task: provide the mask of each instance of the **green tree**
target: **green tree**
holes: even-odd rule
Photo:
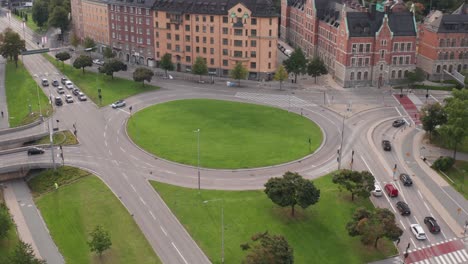
[[[94,48],[96,45],[95,41],[93,41],[95,40],[89,37],[85,37],[84,42],[84,47],[87,48]]]
[[[30,244],[28,244],[22,241],[19,241],[19,242],[15,249],[12,253],[8,259],[8,263],[11,264],[45,264],[46,262],[35,257],[33,250]]]
[[[354,201],[354,196],[356,195],[364,198],[368,198],[370,196],[370,192],[374,189],[375,178],[370,172],[366,171],[359,172],[345,169],[333,175],[333,180],[332,178],[333,183],[338,184],[342,187],[346,189],[347,191],[351,192],[352,201]]]
[[[77,57],[73,63],[73,67],[77,69],[82,69],[82,73],[84,74],[85,73],[84,69],[86,68],[84,67],[90,67],[93,65],[93,61],[92,57],[85,55],[80,55],[78,58]]]
[[[259,233],[252,236],[253,245],[249,245],[248,243],[241,245],[242,250],[249,250],[249,252],[243,262],[241,263],[246,264],[293,264],[294,260],[293,248],[292,248],[284,237],[280,235],[271,235],[267,232]]]
[[[174,69],[174,65],[172,61],[172,55],[168,53],[167,53],[163,55],[160,62],[160,68],[164,70],[165,70],[165,75],[167,79],[168,76],[168,71],[173,71]]]
[[[230,77],[233,79],[238,80],[238,86],[240,86],[240,80],[246,78],[248,74],[248,71],[246,67],[240,62],[236,62],[235,66],[234,67],[230,72]]]
[[[351,221],[347,223],[346,228],[350,236],[361,236],[361,242],[366,245],[374,243],[374,247],[377,248],[378,240],[384,237],[386,237],[391,240],[396,240],[403,234],[403,230],[399,228],[395,221],[395,215],[391,211],[386,208],[377,208],[372,211],[370,211],[362,207],[356,209]]]
[[[316,188],[312,182],[303,178],[302,176],[297,173],[290,172],[286,172],[282,178],[277,177],[269,179],[265,185],[265,189],[264,191],[271,200],[276,204],[282,207],[291,206],[291,213],[294,217],[294,211],[295,205],[298,205],[304,209],[313,204],[317,203],[320,197],[320,190]]]
[[[1,203],[0,204],[0,240],[4,238],[8,235],[8,232],[12,226],[12,222],[8,209],[5,204]]]
[[[280,90],[282,90],[282,84],[284,80],[287,80],[288,76],[288,72],[286,70],[283,65],[280,65],[274,76],[274,80],[279,81],[280,83]]]
[[[34,22],[37,26],[41,28],[46,25],[48,20],[49,20],[49,3],[45,0],[35,0],[32,9],[32,18]]]
[[[74,33],[72,33],[70,39],[70,43],[73,47],[77,47],[79,45],[80,41],[80,40],[76,34]]]
[[[112,48],[108,47],[105,47],[103,53],[104,58],[109,58],[107,59],[114,58],[116,56],[115,52],[113,52]]]
[[[60,28],[62,34],[66,32],[68,29],[70,21],[69,21],[68,17],[68,13],[66,9],[64,7],[60,6],[56,6],[50,14],[49,17],[49,25],[53,27]]]
[[[436,129],[437,127],[442,125],[446,123],[447,121],[447,116],[443,107],[440,103],[432,103],[434,104],[429,104],[425,105],[422,107],[420,112],[422,125],[424,130],[429,133],[429,139],[432,140],[433,133]]]
[[[201,76],[206,74],[208,73],[207,62],[206,64],[206,59],[202,57],[197,57],[192,67],[192,73],[198,75],[199,75],[199,80],[201,83]]]
[[[151,82],[152,78],[154,75],[153,71],[152,71],[149,69],[142,67],[140,67],[136,69],[135,70],[133,73],[133,80],[137,82],[142,82],[143,87],[144,85],[144,81]]]
[[[71,55],[67,52],[60,52],[55,55],[56,59],[60,60],[61,62],[62,60],[62,68],[64,65],[64,61],[65,61],[71,58]]]
[[[99,257],[101,257],[103,252],[111,247],[112,243],[111,238],[108,232],[103,229],[102,226],[98,225],[90,234],[91,238],[91,240],[87,242],[90,248],[91,252],[95,252],[98,253]]]
[[[315,78],[315,83],[317,83],[317,77],[321,76],[322,75],[328,74],[328,71],[322,59],[318,57],[314,57],[307,65],[307,74]]]
[[[99,72],[107,75],[112,77],[113,80],[113,75],[115,72],[122,71],[122,70],[125,71],[127,70],[127,65],[120,61],[116,59],[111,59],[107,61],[102,65],[102,66],[98,68]]]
[[[8,28],[0,34],[0,55],[9,60],[15,62],[16,67],[18,67],[18,57],[21,53],[21,51],[25,50],[25,40],[21,39],[20,35],[12,30],[11,28]]]
[[[288,73],[294,73],[295,83],[297,82],[297,75],[299,74],[303,74],[306,72],[307,64],[307,60],[301,48],[298,48],[292,52],[290,57],[284,61],[283,60],[283,65],[284,65]]]
[[[407,72],[405,76],[407,82],[410,87],[413,87],[416,83],[421,82],[425,80],[425,74],[423,70],[419,68],[417,68],[413,71],[409,72]]]

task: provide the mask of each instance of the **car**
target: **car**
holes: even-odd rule
[[[381,197],[383,194],[382,189],[379,184],[375,183],[374,186],[374,190],[372,191],[371,192],[373,196],[377,197]]]
[[[384,188],[387,193],[390,197],[397,197],[398,195],[398,189],[391,183],[387,183],[389,184],[386,184]]]
[[[74,86],[72,82],[67,80],[66,82],[65,80],[65,87],[70,90],[74,88]]]
[[[406,121],[402,119],[397,119],[399,120],[395,120],[392,124],[393,127],[400,127],[406,124]]]
[[[57,87],[60,85],[58,81],[57,80],[53,80],[52,82],[52,86]]]
[[[57,88],[57,92],[60,94],[64,94],[65,92],[64,88],[62,86],[58,86]]]
[[[382,146],[385,152],[386,151],[391,151],[391,144],[389,140],[382,140]]]
[[[104,61],[98,59],[94,59],[93,62],[94,64],[99,65],[103,65],[104,63]]]
[[[41,148],[35,147],[30,147],[32,148],[28,148],[27,153],[29,157],[31,155],[44,154],[45,151]]]
[[[42,79],[41,82],[42,86],[46,86],[45,87],[49,86],[49,81],[46,79]]]
[[[81,92],[79,92],[78,97],[79,100],[82,101],[87,101],[87,99],[86,95]]]
[[[409,175],[405,173],[401,173],[399,177],[402,182],[404,186],[412,186],[413,183]]]
[[[68,79],[64,77],[61,78],[61,83],[64,84],[65,84],[66,81],[68,81]]]
[[[123,100],[119,100],[114,103],[112,104],[111,105],[112,108],[117,108],[124,107],[126,104],[127,103]]]
[[[55,97],[55,105],[58,106],[62,106],[63,104],[62,98],[58,97]]]
[[[65,94],[65,101],[68,103],[73,103],[74,101],[73,97],[71,95],[67,94],[66,96]]]
[[[426,239],[426,235],[424,231],[420,225],[418,224],[411,224],[410,227],[412,232],[418,240],[424,240]]]
[[[286,49],[284,52],[285,55],[289,57],[290,57],[293,52],[292,50]]]
[[[429,216],[424,218],[424,222],[428,228],[431,233],[440,233],[440,227],[437,222],[433,217]]]
[[[396,203],[396,206],[399,211],[401,215],[410,215],[411,213],[410,209],[407,203],[403,202],[404,201],[400,201]]]
[[[73,94],[77,96],[78,96],[81,91],[77,88],[74,88],[72,91]]]

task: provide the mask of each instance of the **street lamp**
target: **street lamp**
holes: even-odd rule
[[[198,178],[198,190],[200,194],[201,185],[200,180],[200,129],[198,129],[193,132],[197,133],[197,160]]]

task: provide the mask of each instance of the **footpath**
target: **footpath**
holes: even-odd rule
[[[2,57],[0,55],[0,109],[1,113],[0,118],[0,130],[3,129],[9,128],[9,122],[7,104],[6,98],[5,83],[5,76],[6,60]]]

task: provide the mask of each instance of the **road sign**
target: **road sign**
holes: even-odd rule
[[[23,51],[22,50],[21,55],[29,55],[36,54],[45,53],[49,52],[49,48],[47,48],[43,49],[29,50]]]

